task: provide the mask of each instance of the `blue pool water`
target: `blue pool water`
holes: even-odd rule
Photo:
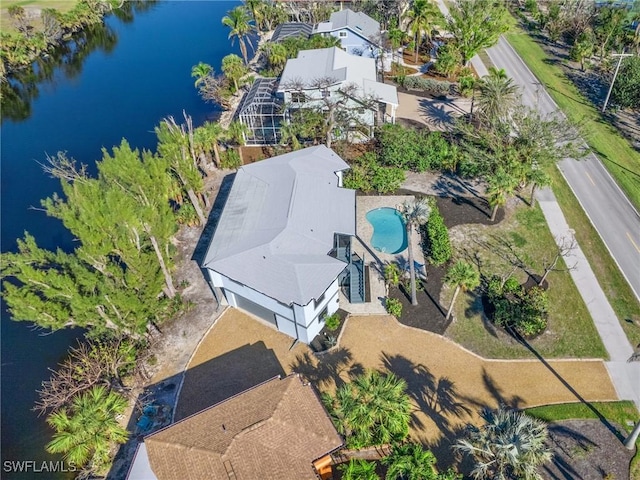
[[[393,208],[384,207],[372,210],[366,214],[366,218],[373,227],[374,231],[370,241],[372,246],[379,252],[390,254],[395,254],[404,251],[407,247],[407,238],[405,224],[399,212]]]

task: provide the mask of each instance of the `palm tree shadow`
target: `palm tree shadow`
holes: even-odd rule
[[[609,431],[615,435],[618,440],[624,442],[624,437],[606,418],[603,414],[594,407],[591,403],[587,401],[544,359],[540,353],[536,351],[534,347],[523,337],[516,331],[510,328],[510,332],[514,339],[515,339],[529,350],[581,403],[582,403],[593,412],[600,421]]]
[[[451,418],[462,418],[470,415],[471,411],[461,400],[468,401],[456,391],[455,383],[446,377],[436,378],[426,366],[414,363],[405,357],[398,355],[390,356],[383,352],[381,356],[384,368],[407,382],[407,392],[415,403],[418,409],[430,418],[444,435],[450,435],[455,428],[451,422]],[[412,421],[416,429],[424,426],[417,417],[413,414]]]
[[[353,356],[349,349],[342,347],[338,347],[321,355],[316,355],[306,352],[297,356],[290,366],[292,371],[300,374],[308,381],[313,384],[321,391],[333,387],[338,388],[345,384],[348,380],[364,373],[364,367],[359,363],[353,361]]]

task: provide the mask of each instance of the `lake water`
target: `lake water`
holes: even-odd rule
[[[45,155],[63,151],[80,162],[93,166],[103,147],[110,148],[126,138],[133,147],[154,149],[155,145],[154,127],[164,117],[171,115],[180,120],[184,110],[193,117],[195,126],[216,115],[216,106],[204,103],[198,96],[189,70],[195,64],[203,60],[219,71],[222,57],[231,52],[239,54],[237,43],[231,47],[227,29],[219,23],[226,12],[237,5],[238,1],[160,1],[133,15],[133,21],[124,21],[113,16],[107,19],[107,33],[114,36],[80,61],[54,69],[49,80],[35,85],[39,93],[29,103],[16,109],[28,117],[23,120],[4,119],[1,129],[1,251],[14,251],[25,230],[33,234],[40,245],[50,249],[60,247],[66,250],[73,248],[73,241],[59,221],[48,217],[38,209],[41,200],[60,190],[59,181],[46,177],[38,163],[45,159]],[[81,332],[64,331],[49,335],[34,330],[25,322],[12,322],[2,307],[2,376],[2,479],[42,479],[65,478],[60,474],[27,472],[20,474],[13,472],[7,461],[40,461],[54,459],[43,451],[51,433],[43,420],[31,411],[40,383],[49,377],[48,368],[54,368]]]

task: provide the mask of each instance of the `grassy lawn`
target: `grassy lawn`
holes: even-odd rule
[[[596,419],[598,418],[595,412],[584,404],[580,403],[550,405],[526,409],[525,412],[530,415],[539,418],[548,422],[573,419]],[[593,407],[604,417],[608,420],[621,426],[629,433],[633,430],[633,425],[629,425],[628,422],[636,422],[640,420],[637,410],[633,402],[627,401],[619,401],[617,402],[596,402],[589,404]],[[640,438],[637,443],[636,454],[631,463],[631,479],[640,479]]]
[[[454,229],[452,236],[456,257],[471,259],[480,266],[480,273],[487,277],[494,274],[506,275],[513,270],[512,262],[515,255],[526,265],[525,269],[517,268],[514,274],[522,282],[526,282],[529,273],[541,275],[543,271],[543,263],[552,260],[556,249],[554,240],[539,207],[532,208],[521,204],[515,210],[511,209],[504,220],[495,226],[465,225],[460,235]],[[546,358],[606,358],[606,352],[588,311],[568,272],[562,264],[547,277],[549,284],[549,321],[547,331],[530,342],[534,349]],[[525,347],[519,344],[501,331],[494,331],[483,315],[480,297],[476,294],[467,294],[457,302],[456,319],[448,329],[445,335],[467,348],[487,358],[532,358],[532,353]],[[448,306],[452,292],[449,288],[443,303]]]
[[[575,230],[575,236],[604,292],[616,314],[628,338],[633,346],[640,344],[640,304],[612,258],[603,242],[588,218],[558,169],[553,169],[551,173],[553,181],[552,188],[569,225]]]
[[[62,12],[66,12],[72,9],[78,1],[76,0],[3,0],[0,11],[0,31],[5,32],[15,32],[15,29],[7,12],[8,8],[14,5],[22,6],[24,8],[52,8]],[[40,26],[40,22],[36,20],[33,25]]]
[[[515,29],[505,36],[509,42],[544,86],[554,100],[572,122],[585,125],[585,140],[599,157],[636,208],[640,208],[640,154],[605,120],[597,109],[583,97],[575,86],[564,74],[561,68],[549,63],[549,58],[542,48],[533,39],[520,29]]]

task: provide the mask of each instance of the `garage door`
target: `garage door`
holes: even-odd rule
[[[276,326],[277,328],[277,325],[274,312],[250,300],[235,294],[235,297],[238,308],[240,308]]]

